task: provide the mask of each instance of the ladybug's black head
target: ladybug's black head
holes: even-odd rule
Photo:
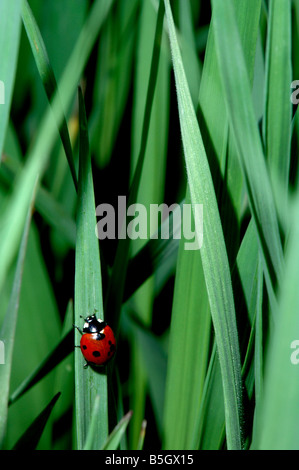
[[[99,333],[106,325],[106,323],[99,319],[97,319],[95,314],[88,316],[84,319],[85,321],[83,329],[84,334],[85,333]]]

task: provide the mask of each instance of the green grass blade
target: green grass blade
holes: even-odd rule
[[[256,408],[256,432],[253,438],[252,448],[256,449],[277,450],[299,450],[298,427],[299,413],[298,392],[299,383],[298,366],[298,319],[299,297],[298,283],[299,269],[298,243],[299,237],[299,220],[297,215],[299,208],[299,198],[297,192],[292,212],[292,223],[286,249],[286,260],[285,275],[280,286],[278,298],[278,316],[274,328],[270,331],[269,346],[265,363],[264,381],[260,406]]]
[[[255,330],[254,364],[254,376],[255,380],[254,384],[255,390],[255,395],[256,409],[259,409],[263,390],[264,368],[264,361],[263,340],[264,342],[263,334],[264,336],[263,327],[263,312],[262,308],[263,296],[263,286],[262,267],[262,263],[259,259],[258,268],[257,305],[256,313]]]
[[[253,221],[251,221],[247,229],[238,252],[236,263],[232,276],[238,317],[242,335],[240,341],[242,345],[244,361],[246,360],[245,352],[247,352],[248,337],[254,326],[254,321],[257,311],[260,307],[260,296],[257,292],[257,286],[263,279],[262,273],[258,269],[258,246],[256,234]],[[219,388],[221,385],[221,374],[218,357],[215,353],[215,348],[213,348],[205,383],[200,413],[198,432],[195,433],[196,438],[199,442],[198,447],[201,449],[218,449],[222,447],[225,434],[225,420],[223,404],[219,398]],[[250,390],[247,389],[247,393],[252,396],[252,384],[250,383]],[[247,385],[245,379],[243,384]]]
[[[199,251],[184,251],[184,244],[186,240],[182,238],[180,245],[177,265],[170,332],[166,386],[164,417],[164,439],[163,448],[168,449],[197,449],[194,437],[197,433],[200,405],[207,368],[211,333],[211,317],[201,258]],[[185,203],[190,203],[190,195],[187,195]],[[176,406],[180,401],[180,407]],[[178,350],[182,351],[179,355]]]
[[[145,433],[146,435],[147,421],[145,420],[142,421],[142,423],[139,438],[137,446],[137,450],[142,450],[144,445]]]
[[[90,117],[90,136],[92,153],[95,153],[95,158],[100,167],[104,167],[109,162],[122,119],[130,88],[132,78],[131,73],[132,66],[135,50],[135,45],[136,31],[138,23],[136,19],[139,6],[141,0],[132,0],[130,3],[125,0],[116,1],[114,14],[110,16],[102,32],[98,54],[97,73],[95,78],[94,95],[94,102],[96,104]]]
[[[163,416],[166,374],[167,366],[167,355],[160,338],[154,335],[146,325],[140,321],[140,317],[136,317],[136,313],[129,312],[124,318],[123,329],[128,332],[129,338],[136,340],[136,346],[139,362],[145,378],[156,419],[159,434],[162,435],[163,427]],[[138,438],[140,437],[140,427],[139,429]]]
[[[226,101],[230,125],[234,136],[245,180],[251,210],[259,236],[261,249],[264,259],[264,266],[267,278],[270,296],[276,281],[281,275],[283,264],[282,248],[279,234],[277,217],[275,209],[275,205],[270,182],[257,125],[252,101],[250,85],[236,21],[233,3],[229,1],[224,3],[218,0],[214,0],[212,4],[216,47],[222,79],[224,95]]]
[[[0,131],[0,155],[2,155],[3,146],[8,122],[12,97],[18,52],[21,26],[21,0],[9,1],[11,0],[2,0],[0,4],[0,48],[1,52],[0,75],[1,84],[0,88],[1,92],[1,96]],[[3,95],[4,93],[4,102],[2,102]]]
[[[13,450],[27,450],[25,451],[35,450],[37,446],[46,424],[55,405],[58,399],[61,394],[59,391],[52,399],[48,405],[45,408],[37,417],[33,422],[16,443],[13,448]]]
[[[125,432],[128,425],[131,419],[132,415],[132,411],[129,411],[119,422],[113,430],[108,437],[108,438],[104,445],[103,444],[102,450],[117,450],[120,443],[122,437]]]
[[[143,167],[149,129],[152,106],[157,77],[160,52],[160,47],[163,24],[163,5],[161,1],[158,13],[155,34],[150,73],[147,92],[145,108],[142,127],[141,137],[137,163],[133,179],[130,190],[127,206],[134,204],[137,198],[139,185]],[[123,294],[125,282],[126,274],[130,251],[130,237],[126,235],[125,239],[119,239],[114,263],[105,303],[105,310],[111,318],[110,324],[112,324],[114,331],[118,331],[120,311],[123,298]],[[126,230],[125,225],[121,228]]]
[[[165,266],[165,273],[163,274],[167,279],[175,270],[177,257],[179,246],[179,240],[181,233],[181,218],[176,216],[183,208],[181,203],[162,223],[147,243],[129,261],[126,281],[124,293],[124,301],[128,300],[133,293],[154,273],[160,269],[161,271]],[[162,238],[169,233],[169,238]]]
[[[1,365],[0,370],[0,448],[2,447],[5,434],[7,418],[8,399],[9,393],[12,362],[16,326],[18,313],[21,287],[24,263],[31,220],[35,190],[28,214],[20,247],[15,274],[13,288],[8,308],[0,333],[0,337],[5,346],[5,363]]]
[[[169,0],[164,0],[170,39],[178,100],[181,130],[188,175],[188,180],[192,203],[203,204],[204,210],[204,239],[201,251],[201,256],[215,333],[222,375],[226,422],[226,427],[228,448],[239,450],[242,446],[241,430],[242,426],[241,412],[242,406],[241,401],[241,369],[234,303],[228,261],[218,209],[213,185],[205,151],[189,91],[178,44]]]
[[[92,411],[90,423],[84,446],[84,450],[92,450],[94,445],[96,430],[96,424],[98,419],[100,419],[99,415],[100,403],[100,396],[96,394]]]
[[[73,247],[75,247],[76,235],[76,226],[74,220],[69,215],[64,208],[45,187],[40,185],[37,190],[35,205],[36,210],[42,215],[44,219],[52,228],[56,228],[68,243]],[[23,168],[21,163],[7,155],[2,155],[2,164],[0,168],[0,175],[7,184],[11,187],[14,179],[18,173]]]
[[[225,413],[223,400],[220,391],[222,392],[222,387],[221,372],[215,343],[214,343],[208,368],[202,397],[200,413],[198,422],[199,422],[198,432],[195,438],[198,443],[198,448],[201,450],[213,450],[222,448],[225,438]]]
[[[212,174],[217,197],[219,204],[223,229],[230,265],[233,266],[240,241],[240,227],[244,209],[244,180],[240,166],[234,138],[228,127],[227,109],[224,98],[221,82],[221,72],[219,68],[215,46],[215,37],[212,20],[210,25],[207,46],[206,46],[202,77],[200,86],[199,103],[200,119],[199,123]],[[253,82],[256,44],[258,35],[261,0],[253,0],[249,2],[235,0],[234,2],[240,36],[250,81]],[[261,88],[259,82],[257,87]]]
[[[167,146],[169,111],[169,80],[170,66],[168,50],[167,35],[163,32],[159,44],[160,53],[155,88],[151,108],[151,112],[142,172],[138,184],[138,203],[142,203],[150,215],[150,203],[163,203],[164,197],[165,173],[167,157]],[[144,116],[146,109],[147,88],[151,71],[151,60],[152,46],[155,40],[155,31],[157,20],[157,13],[150,2],[142,0],[139,21],[135,71],[132,128],[131,175],[133,175],[137,162],[143,123],[139,116]],[[129,440],[131,448],[136,448],[139,439],[141,425],[144,418],[147,388],[143,364],[140,358],[138,342],[136,342],[133,335],[131,344],[132,352],[132,359],[131,376],[135,381],[134,391],[131,396],[130,407],[134,412],[130,429]],[[131,299],[136,313],[145,326],[151,324],[154,300],[155,277],[150,277]],[[144,244],[144,240],[134,240],[131,245],[133,254]],[[151,232],[155,229],[153,225],[158,223],[148,214],[147,221]]]
[[[59,97],[56,80],[52,67],[50,63],[45,45],[39,29],[27,0],[22,0],[22,17],[28,38],[43,85],[49,101],[49,103],[56,92]],[[67,125],[63,110],[61,109],[57,109],[58,115],[57,122],[62,121],[59,130],[62,142],[71,172],[75,187],[77,190],[77,179],[71,143]]]
[[[198,55],[196,50],[194,29],[193,24],[192,11],[190,2],[186,2],[183,0],[179,0],[179,27],[181,34],[181,45],[184,68],[186,72],[189,88],[193,103],[197,106],[199,92],[199,88],[201,75],[201,66]]]
[[[20,239],[27,211],[29,206],[32,189],[35,183],[37,175],[42,176],[50,151],[56,138],[57,126],[61,123],[58,119],[58,110],[61,109],[59,96],[56,93],[53,99],[52,109],[48,109],[42,121],[37,138],[34,144],[30,149],[29,154],[26,159],[26,164],[24,170],[18,177],[12,195],[8,197],[2,209],[0,223],[0,237],[1,241],[0,252],[1,265],[0,266],[0,289],[3,284],[5,278],[5,274],[13,259]],[[93,5],[78,39],[58,87],[64,105],[64,109],[68,109],[79,81],[82,72],[100,29],[111,7],[113,0],[109,0],[104,3],[100,0],[98,0]],[[53,108],[55,109],[54,114],[58,122],[53,123]],[[59,119],[63,119],[62,114]]]
[[[291,3],[280,0],[270,0],[269,5],[267,46],[266,71],[266,90],[265,94],[266,98],[264,118],[263,123],[264,129],[265,151],[271,169],[273,173],[274,183],[276,183],[276,178],[280,182],[285,191],[288,187],[290,159],[290,144],[291,122],[292,105],[290,99],[290,84],[292,80],[291,49]]]
[[[9,399],[9,404],[13,404],[15,402],[25,393],[29,390],[37,383],[49,373],[69,354],[73,351],[74,344],[73,343],[73,330],[69,331],[40,364],[17,388],[11,395]]]
[[[104,319],[102,296],[102,288],[100,258],[98,240],[95,234],[96,219],[95,214],[95,206],[90,153],[89,148],[87,123],[83,98],[81,90],[79,88],[80,137],[79,179],[78,194],[76,255],[75,268],[75,324],[79,326],[83,323],[80,314],[84,317],[96,311],[99,318]],[[89,367],[85,370],[83,366],[85,362],[79,347],[75,353],[75,386],[77,433],[77,444],[79,449],[83,448],[86,440],[92,414],[92,409],[96,396],[100,394],[100,408],[99,412],[100,418],[97,422],[94,434],[94,446],[98,449],[102,446],[108,436],[108,414],[107,377],[106,370],[96,371]],[[76,344],[79,344],[79,334],[77,331],[75,335]]]

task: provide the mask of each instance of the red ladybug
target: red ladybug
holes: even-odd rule
[[[114,356],[116,349],[116,342],[113,331],[109,325],[100,319],[97,319],[95,314],[94,314],[84,318],[85,322],[82,331],[79,327],[75,326],[81,334],[80,347],[83,355],[87,362],[84,367],[89,365],[96,366],[104,366]]]

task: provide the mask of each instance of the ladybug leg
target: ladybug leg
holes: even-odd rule
[[[84,370],[85,369],[88,367],[88,363],[86,362],[83,366]]]
[[[82,332],[81,328],[73,324],[73,327],[77,329],[82,336],[83,334],[83,330]]]

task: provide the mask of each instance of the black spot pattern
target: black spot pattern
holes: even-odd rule
[[[111,354],[112,353],[116,350],[114,349],[116,349],[115,344],[113,344],[109,339],[109,342],[108,342],[110,346],[110,350],[108,352],[108,358]]]
[[[100,357],[100,355],[101,355],[99,351],[93,351],[92,354],[94,357]]]
[[[84,345],[82,346],[85,351],[87,348],[87,347],[88,346]]]

